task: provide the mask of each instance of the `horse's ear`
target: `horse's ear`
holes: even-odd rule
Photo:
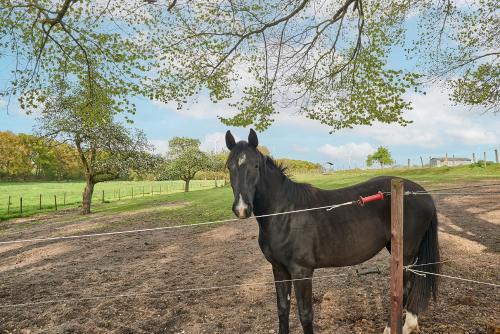
[[[236,144],[235,140],[233,136],[229,130],[226,133],[225,137],[226,145],[229,150],[232,150]]]
[[[248,138],[248,143],[255,148],[257,148],[258,144],[258,138],[256,132],[252,129],[250,129],[250,132]]]

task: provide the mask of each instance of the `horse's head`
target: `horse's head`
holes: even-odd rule
[[[242,219],[250,217],[253,211],[253,202],[257,184],[259,180],[260,174],[259,168],[262,155],[257,149],[258,143],[257,135],[252,128],[248,137],[248,142],[242,141],[236,143],[234,138],[230,131],[227,131],[225,138],[227,147],[230,151],[227,163],[230,175],[231,185],[233,190],[234,198],[232,209],[236,216]]]

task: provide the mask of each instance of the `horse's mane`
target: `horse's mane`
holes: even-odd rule
[[[258,151],[261,161],[261,177],[269,177],[276,178],[280,183],[283,188],[283,195],[286,200],[293,203],[308,203],[314,196],[317,192],[318,189],[309,184],[296,182],[292,180],[288,168],[281,162],[279,162],[269,156],[265,155]],[[245,148],[245,146],[238,144],[230,153],[226,165]]]
[[[276,161],[276,160],[269,156],[261,155],[264,160],[264,175],[268,174],[269,171],[274,173],[281,177],[282,185],[284,188],[283,194],[289,201],[297,203],[301,203],[312,198],[315,192],[316,188],[315,188],[309,184],[305,183],[296,182],[291,179],[291,175],[287,167],[281,162]]]

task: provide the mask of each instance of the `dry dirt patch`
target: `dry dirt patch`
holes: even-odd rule
[[[264,259],[257,244],[257,224],[250,221],[219,226],[112,237],[20,245],[0,248],[0,305],[54,299],[155,292],[156,295],[51,304],[13,308],[0,308],[0,333],[146,333],[271,333],[277,329],[274,286],[251,287],[180,293],[160,293],[171,289],[272,281],[270,265]],[[448,274],[493,282],[500,280],[500,204],[499,197],[436,198],[439,212],[442,257],[455,261],[445,264],[443,271]],[[381,333],[388,317],[388,255],[383,252],[359,267],[378,267],[382,273],[358,277],[353,268],[318,269],[316,276],[344,273],[348,276],[314,281],[315,326],[317,333]],[[500,325],[498,289],[443,279],[439,300],[420,318],[422,333],[486,333],[487,326]],[[69,222],[67,226],[59,220],[50,224],[40,224],[19,236],[28,237],[58,233],[63,226],[65,233],[78,228],[78,223]],[[151,211],[122,217],[144,227],[149,225]],[[291,317],[292,333],[301,333],[293,301]],[[97,217],[99,223],[115,220],[117,216]]]

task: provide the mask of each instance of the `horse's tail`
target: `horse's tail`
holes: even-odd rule
[[[408,295],[407,310],[415,314],[419,314],[427,309],[429,300],[431,295],[431,293],[435,302],[438,291],[438,276],[429,274],[425,275],[419,275],[410,272],[411,287]],[[438,222],[436,210],[434,208],[434,213],[430,225],[423,238],[419,246],[416,270],[420,270],[426,272],[439,274],[440,270],[440,258],[438,238],[438,232],[437,228]]]

